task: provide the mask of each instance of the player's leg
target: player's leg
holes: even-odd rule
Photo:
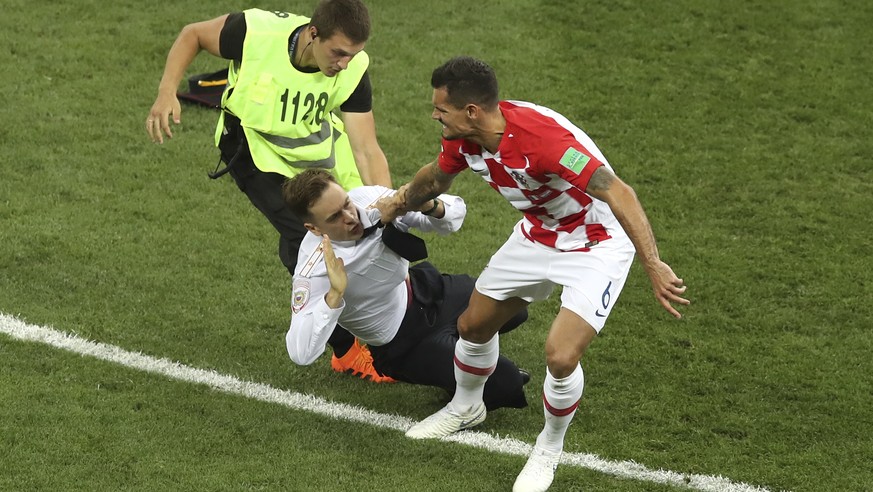
[[[563,253],[553,259],[550,279],[564,286],[561,308],[551,327],[545,346],[547,366],[547,373],[543,387],[544,428],[538,437],[532,453],[515,483],[514,491],[545,491],[553,481],[555,469],[563,449],[564,438],[584,390],[584,375],[580,361],[592,341],[603,327],[622,289],[633,258],[632,250],[618,246],[593,253]]]
[[[454,370],[455,347],[459,337],[457,325],[458,319],[467,308],[475,286],[475,280],[467,275],[441,274],[425,261],[410,269],[416,303],[432,304],[436,310],[424,313],[424,323],[417,329],[401,325],[401,332],[397,336],[415,333],[418,337],[417,344],[404,355],[398,375],[403,381],[442,387],[451,395],[455,394],[456,384]],[[500,356],[497,361],[495,372],[485,386],[483,400],[488,410],[503,407],[523,407],[527,405],[522,387],[529,379],[529,374],[521,371],[510,359]],[[525,308],[513,318],[500,330],[515,328],[528,317]],[[421,285],[425,280],[428,285]]]
[[[490,375],[497,369],[499,358],[498,330],[519,311],[525,308],[528,302],[518,298],[498,301],[474,291],[470,299],[470,304],[459,321],[459,330],[463,319],[470,333],[475,333],[478,339],[486,339],[485,343],[477,343],[460,338],[454,346],[452,367],[456,384],[455,393],[451,401],[441,410],[415,425],[407,431],[406,436],[417,439],[443,437],[458,431],[478,425],[484,421],[487,413],[484,398],[485,387]],[[515,374],[521,383],[521,376],[515,367]]]
[[[454,350],[458,338],[456,326],[454,324],[439,326],[405,354],[402,359],[393,363],[390,374],[401,381],[417,384],[433,386],[443,388],[450,396],[455,393],[456,384],[454,372]],[[503,407],[522,408],[527,405],[523,389],[526,379],[515,363],[506,357],[500,356],[496,364],[496,369],[485,385],[483,400],[488,411]],[[374,357],[378,357],[379,351],[374,349]]]
[[[499,338],[496,334],[518,317],[530,302],[547,298],[554,285],[546,278],[549,251],[534,245],[521,234],[514,232],[505,243],[492,257],[476,284],[476,290],[472,293],[468,307],[458,320],[459,339],[455,351],[455,370],[457,389],[451,404],[456,411],[462,412],[481,403],[483,388],[488,377],[494,369],[499,353]]]
[[[529,302],[547,297],[553,286],[545,277],[545,270],[538,267],[532,259],[540,250],[531,250],[529,242],[522,235],[514,233],[492,257],[488,266],[476,282],[476,290],[472,293],[468,307],[458,320],[459,339],[455,347],[454,364],[456,391],[451,401],[445,408],[409,429],[406,436],[417,438],[439,438],[465,428],[477,425],[485,420],[486,410],[483,401],[484,386],[496,367],[499,356],[499,342],[498,331],[526,307]]]
[[[500,300],[493,299],[475,290],[471,295],[469,305],[458,321],[459,339],[455,346],[454,361],[454,371],[457,385],[455,394],[450,405],[457,412],[468,412],[482,404],[485,384],[490,376],[495,370],[499,356],[499,340],[498,331],[510,320],[526,309],[528,302],[517,297]]]
[[[547,490],[554,478],[554,473],[561,455],[565,435],[582,395],[584,387],[584,375],[579,361],[597,333],[592,326],[572,311],[562,308],[553,323],[546,342],[547,373],[543,387],[543,403],[545,423],[530,457],[517,479],[513,488],[514,492]]]
[[[471,294],[467,308],[458,320],[456,339],[454,346],[454,377],[456,384],[455,394],[452,400],[452,407],[463,412],[466,406],[473,408],[481,402],[489,409],[507,406],[519,408],[527,405],[522,389],[524,378],[515,363],[499,354],[498,332],[515,328],[526,319],[528,301],[515,297],[498,301],[475,290]],[[462,325],[466,333],[478,333],[487,340],[483,343],[478,343],[474,340],[466,339],[461,335]]]
[[[494,372],[485,383],[483,394],[483,401],[488,411],[503,407],[512,408],[523,408],[527,406],[527,402],[523,388],[530,378],[529,374],[519,368],[514,361],[503,355],[499,355]]]
[[[564,436],[583,393],[584,385],[584,374],[579,361],[596,335],[596,330],[586,321],[570,310],[562,308],[554,321],[546,341],[547,374],[544,382],[543,395],[545,419],[544,429],[537,439],[537,447],[557,453],[562,452]]]
[[[502,326],[499,330],[499,335],[504,335],[510,332],[519,326],[523,323],[528,320],[529,314],[526,307],[517,313]]]

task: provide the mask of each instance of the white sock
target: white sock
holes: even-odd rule
[[[584,374],[580,364],[576,368],[569,376],[561,379],[555,379],[548,370],[544,385],[543,395],[545,422],[544,428],[537,438],[536,446],[554,452],[562,452],[564,438],[582,395],[584,387]]]
[[[454,372],[457,385],[455,394],[452,400],[451,405],[454,410],[461,413],[465,413],[483,401],[483,393],[485,384],[488,378],[495,370],[499,354],[499,338],[496,334],[492,339],[483,344],[474,343],[460,338],[456,344],[454,362]]]

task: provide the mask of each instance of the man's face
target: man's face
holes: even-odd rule
[[[448,93],[446,87],[434,89],[432,99],[433,107],[432,118],[440,122],[443,126],[442,131],[442,135],[445,139],[450,140],[465,138],[472,134],[473,129],[467,108],[457,108],[448,101]]]
[[[323,39],[317,36],[313,41],[313,53],[319,69],[323,74],[329,77],[333,77],[341,71],[346,69],[351,61],[365,46],[365,42],[359,43],[354,43],[344,34],[340,32],[336,32],[329,39]]]
[[[333,240],[342,241],[357,240],[363,236],[363,226],[359,218],[358,211],[350,199],[346,191],[339,185],[335,183],[330,183],[321,196],[310,208],[311,221],[304,224],[310,231],[317,235],[327,234]]]

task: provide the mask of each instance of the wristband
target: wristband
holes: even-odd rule
[[[433,201],[434,202],[433,207],[426,211],[422,212],[425,215],[429,216],[436,211],[439,205],[440,201],[436,198],[434,198]]]

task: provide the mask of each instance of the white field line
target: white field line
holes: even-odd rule
[[[383,414],[363,408],[329,401],[319,397],[275,388],[265,384],[242,380],[213,371],[194,368],[162,358],[157,358],[133,352],[114,346],[82,339],[76,335],[26,323],[12,316],[0,313],[0,332],[19,340],[37,342],[138,370],[161,375],[186,382],[205,385],[222,392],[282,405],[295,410],[302,410],[333,418],[387,428],[403,432],[415,422],[411,419],[396,415]],[[766,488],[735,482],[723,477],[694,474],[686,474],[664,470],[653,470],[632,461],[609,461],[592,454],[563,453],[561,465],[580,467],[619,477],[711,492],[767,492]],[[527,456],[531,451],[531,445],[510,437],[501,437],[477,431],[464,431],[444,439],[445,440],[508,455]]]

